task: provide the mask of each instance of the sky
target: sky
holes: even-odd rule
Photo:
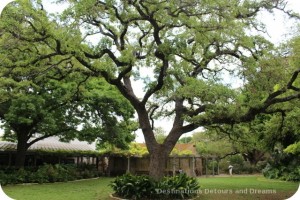
[[[295,27],[293,26],[294,22],[293,20],[288,20],[288,18],[278,11],[276,11],[272,14],[268,13],[262,13],[260,16],[261,20],[266,24],[268,34],[265,36],[269,39],[274,43],[278,44],[283,41],[290,37],[291,37],[291,32],[295,31]],[[43,0],[45,9],[51,12],[59,12],[63,11],[66,7],[66,5],[57,5],[52,3],[51,4],[52,0]],[[300,0],[288,0],[287,8],[295,11],[296,12],[300,13]],[[172,122],[164,120],[157,123],[159,127],[163,127],[166,132],[170,130]],[[142,85],[137,83],[132,86],[138,91],[137,93],[138,97],[143,95],[142,88],[138,88]],[[13,0],[0,0],[0,13],[4,7],[7,3]],[[136,141],[140,142],[144,141],[143,137],[140,131],[137,131],[137,136]],[[189,134],[185,134],[185,136],[192,134],[190,132]]]
[[[288,19],[287,15],[283,15],[280,11],[275,11],[274,14],[267,13],[263,13],[261,16],[262,21],[266,23],[268,32],[269,34],[269,38],[273,43],[277,44],[281,42],[287,38],[291,37],[290,33],[294,31],[296,31],[294,26],[293,25],[295,21],[293,20]],[[288,0],[287,8],[292,10],[295,12],[300,13],[300,1],[298,0]]]

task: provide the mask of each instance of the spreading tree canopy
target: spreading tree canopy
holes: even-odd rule
[[[269,160],[281,159],[274,156],[283,155],[289,153],[289,160],[297,160],[298,151],[297,148],[300,140],[299,127],[299,108],[300,102],[298,97],[294,99],[271,107],[274,108],[269,112],[258,114],[253,121],[229,125],[213,125],[205,127],[219,136],[228,137],[237,150],[244,155],[251,164],[255,164],[264,157],[265,153],[272,155]],[[258,70],[252,72],[251,77],[241,89],[240,97],[253,104],[258,104],[260,99],[269,93],[278,91],[282,86],[291,79],[291,74],[296,71],[299,64],[299,35],[297,35],[286,43],[277,48],[276,57],[266,57],[260,60]],[[294,81],[293,86],[296,91],[300,84],[299,79]],[[293,165],[288,168],[292,169],[298,165]],[[283,166],[287,166],[291,163],[287,162]]]
[[[103,78],[110,84],[116,87],[134,108],[137,114],[140,128],[143,133],[150,156],[150,175],[157,179],[163,176],[166,159],[182,134],[195,130],[199,127],[217,124],[233,124],[253,120],[257,114],[277,112],[276,104],[299,98],[299,87],[295,85],[299,72],[299,67],[290,72],[289,80],[284,80],[277,86],[276,90],[260,93],[251,93],[245,98],[241,91],[235,90],[224,82],[224,74],[229,74],[234,78],[230,81],[242,80],[246,83],[251,80],[260,69],[260,60],[272,54],[273,45],[258,33],[264,28],[257,16],[259,12],[264,11],[281,10],[291,16],[298,17],[289,11],[284,10],[285,0],[264,1],[248,0],[227,0],[223,1],[215,0],[175,0],[171,1],[159,0],[69,0],[69,7],[59,18],[45,14],[43,7],[35,2],[31,4],[21,2],[15,6],[28,12],[26,31],[22,28],[15,28],[14,21],[6,26],[14,37],[22,41],[33,43],[45,44],[50,51],[45,55],[41,55],[41,61],[46,56],[70,56],[84,66],[84,71],[94,77]],[[163,118],[173,119],[172,127],[163,143],[158,143],[155,138],[154,129],[154,120]],[[137,95],[135,84],[136,79],[144,92],[142,96]]]
[[[21,11],[15,8],[11,8],[11,14],[17,14],[12,17],[7,16],[1,21],[0,56],[0,117],[4,131],[4,139],[12,141],[17,141],[17,155],[15,163],[16,167],[23,167],[24,163],[26,150],[33,144],[38,141],[51,136],[58,136],[64,140],[70,140],[75,138],[91,142],[97,139],[101,142],[109,142],[121,148],[125,148],[129,142],[134,139],[132,132],[137,126],[129,119],[133,117],[134,112],[132,107],[127,100],[122,97],[115,87],[106,83],[104,79],[95,78],[84,72],[82,65],[71,56],[53,54],[46,41],[40,42],[34,39],[34,35],[37,34],[35,27],[39,27],[40,21],[34,21],[25,10]],[[16,30],[20,31],[20,37],[31,35],[33,39],[18,38],[15,31]],[[37,13],[41,21],[48,20],[42,18],[44,15]]]

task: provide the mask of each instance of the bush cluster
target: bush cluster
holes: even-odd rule
[[[135,176],[130,174],[126,174],[118,177],[110,184],[116,195],[120,197],[131,199],[152,198],[155,193],[155,185],[156,187],[155,181],[148,176],[144,175],[139,176]]]
[[[266,161],[260,161],[255,165],[251,165],[249,161],[245,161],[241,155],[237,155],[233,156],[229,157],[231,158],[222,159],[219,163],[219,171],[221,175],[223,173],[228,174],[229,172],[228,168],[229,164],[233,166],[233,174],[248,174],[261,173],[262,169],[266,166]],[[208,165],[208,174],[212,174],[212,161],[210,161]],[[216,175],[218,171],[217,164],[216,162],[214,166]]]
[[[299,182],[300,180],[300,167],[298,166],[271,166],[269,163],[264,170],[263,168],[263,175],[267,178],[274,179],[278,179],[286,181],[292,181]]]
[[[197,191],[200,187],[196,178],[190,177],[185,174],[180,174],[176,176],[170,177],[165,177],[160,181],[154,181],[151,177],[143,175],[139,176],[128,174],[118,177],[110,184],[114,191],[117,196],[122,198],[138,200],[139,199],[188,199],[197,196]]]
[[[272,160],[269,161],[267,165],[263,170],[263,173],[265,177],[272,179],[278,179],[286,181],[292,181],[299,182],[300,180],[300,160],[298,156],[295,156],[291,154],[287,154],[279,152],[272,154]]]
[[[46,164],[41,166],[36,169],[32,168],[22,169],[17,169],[19,170],[9,168],[0,170],[0,181],[1,185],[13,184],[28,183],[43,183],[62,182],[75,180],[85,178],[91,178],[99,176],[98,172],[95,168],[91,169],[92,167],[88,165],[84,165],[78,168],[74,165],[67,165],[57,164],[53,165],[49,164]]]

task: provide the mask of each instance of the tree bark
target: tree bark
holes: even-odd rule
[[[164,176],[165,175],[166,163],[168,159],[169,154],[164,152],[166,151],[165,150],[162,145],[158,145],[160,146],[154,150],[154,151],[150,153],[150,161],[149,170],[149,174],[153,179],[158,180],[162,179]]]
[[[17,169],[24,168],[26,156],[27,148],[28,150],[27,144],[27,140],[18,140],[17,147],[17,152],[16,157],[15,166]]]
[[[175,146],[180,136],[180,131],[176,131],[176,129],[172,129],[172,130],[169,134],[162,145],[157,143],[154,146],[152,143],[152,149],[153,150],[149,151],[150,157],[149,175],[156,180],[159,180],[163,178],[165,174],[166,164],[167,161],[171,152]]]
[[[26,156],[27,149],[28,149],[30,145],[27,143],[29,138],[29,136],[30,128],[29,128],[25,126],[20,126],[14,129],[16,131],[17,135],[17,152],[15,164],[15,167],[18,169],[24,168]]]
[[[182,99],[177,99],[175,111],[176,115],[174,121],[172,130],[169,133],[163,144],[159,144],[156,140],[150,121],[149,113],[146,108],[146,104],[147,100],[151,95],[151,91],[148,91],[145,95],[143,100],[141,103],[135,95],[131,86],[131,82],[128,77],[124,77],[124,86],[119,81],[115,84],[123,95],[129,100],[137,112],[138,116],[139,124],[144,136],[145,141],[150,157],[149,175],[156,180],[159,180],[163,178],[165,173],[166,163],[172,150],[176,144],[183,132],[182,128],[183,126],[183,121],[182,116],[184,108],[183,106],[184,100]],[[157,89],[158,91],[160,86],[159,85]]]
[[[264,152],[257,150],[253,149],[255,150],[249,151],[248,152],[243,154],[243,155],[246,159],[247,160],[249,161],[252,166],[256,166],[258,162],[262,160],[265,154]]]

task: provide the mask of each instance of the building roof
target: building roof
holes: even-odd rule
[[[69,142],[68,143],[59,141],[57,137],[52,137],[37,142],[32,145],[29,147],[28,151],[47,151],[51,152],[56,151],[68,151],[72,152],[77,151],[83,151],[87,152],[91,151],[91,152],[95,151],[95,148],[91,145],[86,142],[73,141]],[[4,141],[0,141],[0,151],[16,151],[17,147],[17,143]]]

